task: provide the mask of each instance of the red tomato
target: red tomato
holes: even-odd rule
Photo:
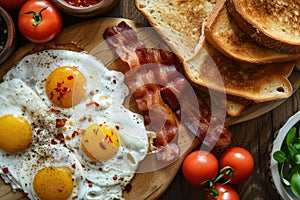
[[[3,7],[8,9],[13,10],[20,8],[27,0],[0,0],[0,6],[4,6]]]
[[[56,7],[50,2],[46,0],[28,0],[21,8],[19,12],[18,23],[19,28],[24,37],[32,42],[37,43],[44,43],[49,41],[55,38],[59,33],[61,29],[62,25],[62,18],[60,13]]]
[[[201,187],[204,186],[204,181],[212,179],[216,177],[218,173],[218,161],[216,157],[211,153],[207,151],[202,150],[198,150],[191,153],[187,156],[183,162],[182,167],[182,171],[185,178],[190,184],[197,187]]]
[[[215,186],[219,193],[217,197],[215,198],[209,198],[207,193],[206,197],[205,195],[205,200],[240,200],[238,193],[235,190],[235,189],[230,186],[225,184],[225,185],[217,183]]]
[[[234,184],[238,184],[247,180],[253,171],[254,167],[254,160],[250,152],[243,148],[239,147],[232,147],[228,149],[221,155],[220,160],[220,168],[222,168],[226,166],[229,166],[234,169],[234,171],[231,178],[230,183]],[[228,176],[224,179],[228,180]]]

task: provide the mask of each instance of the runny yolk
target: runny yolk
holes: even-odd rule
[[[100,161],[104,161],[108,160],[114,156],[117,152],[120,145],[119,142],[118,136],[115,130],[107,125],[103,125],[93,124],[88,127],[82,135],[81,140],[81,142],[82,148],[84,152],[90,159]]]
[[[9,153],[16,153],[21,152],[28,148],[32,140],[32,128],[30,124],[24,117],[12,114],[8,114],[1,117],[0,118],[0,149],[1,149]]]
[[[70,169],[66,167],[45,167],[37,172],[34,178],[33,182],[33,186],[34,190],[38,197],[42,200],[64,200],[68,199],[71,195],[74,187],[74,183],[72,179],[72,173]]]
[[[83,99],[85,95],[85,88],[86,79],[82,73],[75,67],[64,66],[57,68],[53,71],[50,74],[47,78],[46,83],[46,92],[48,97],[53,104],[59,107],[64,108],[70,108],[80,103]]]

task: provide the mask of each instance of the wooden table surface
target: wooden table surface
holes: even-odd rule
[[[270,199],[274,200],[279,199],[279,197],[274,189],[270,180],[268,168],[269,162],[269,147],[272,143],[276,132],[290,116],[300,110],[300,90],[298,89],[295,93],[282,104],[273,110],[263,115],[252,120],[231,126],[230,128],[235,134],[233,145],[241,146],[249,150],[252,154],[255,160],[255,168],[253,174],[246,182],[235,187],[241,198],[241,199],[246,200]],[[203,190],[190,186],[184,179],[181,171],[179,171],[171,184],[158,200],[198,200],[203,199]],[[130,19],[145,26],[149,26],[146,20],[136,9],[134,5],[134,0],[120,0],[120,2],[109,12],[98,17],[120,17]],[[69,16],[63,13],[64,21],[64,26],[68,26],[82,21],[87,20]],[[20,38],[18,45],[19,46],[23,45],[24,41]]]

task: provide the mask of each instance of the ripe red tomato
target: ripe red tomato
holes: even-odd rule
[[[225,185],[218,183],[216,183],[215,186],[219,193],[217,197],[215,198],[209,198],[207,193],[204,200],[240,200],[239,196],[235,189],[230,186],[225,184]]]
[[[21,8],[19,12],[18,20],[18,24],[20,31],[23,35],[26,38],[32,42],[37,43],[44,43],[49,41],[55,38],[59,33],[61,29],[62,25],[62,18],[60,13],[56,7],[50,2],[46,0],[28,0]]]
[[[253,171],[254,167],[254,160],[250,152],[247,150],[243,148],[239,147],[232,147],[228,149],[221,155],[220,160],[220,168],[222,168],[226,166],[229,166],[234,169],[234,171],[231,178],[230,183],[234,184],[238,184],[247,180]],[[228,180],[229,176],[225,177],[223,177],[227,180]]]
[[[0,0],[0,6],[4,6],[2,7],[6,8],[10,10],[14,10],[19,8],[28,0]]]
[[[197,187],[200,187],[204,186],[204,182],[208,180],[212,179],[216,177],[218,173],[218,161],[216,157],[211,153],[207,151],[202,150],[198,150],[191,153],[187,156],[183,162],[182,167],[182,171],[185,178],[190,184]]]

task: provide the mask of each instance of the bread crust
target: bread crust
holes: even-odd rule
[[[257,103],[274,100],[282,98],[286,98],[291,95],[293,90],[288,78],[294,67],[294,62],[290,62],[271,64],[261,65],[257,66],[252,64],[248,64],[235,61],[225,56],[210,46],[208,42],[204,42],[202,46],[194,57],[188,60],[183,64],[185,72],[188,78],[194,83],[217,91],[226,93],[226,94],[239,97],[250,100]]]
[[[226,7],[226,0],[219,0],[207,20],[205,28],[205,36],[209,43],[215,48],[227,56],[233,59],[243,62],[248,62],[256,64],[263,64],[296,60],[300,58],[300,53],[292,54],[278,52],[278,51],[265,47],[250,39],[246,33],[244,33],[235,20],[229,14]]]
[[[234,17],[237,22],[244,32],[248,34],[251,38],[260,44],[272,49],[285,53],[296,53],[300,52],[300,18],[299,13],[300,5],[300,1],[296,0],[288,0],[287,4],[281,2],[277,0],[266,0],[262,1],[248,0],[227,0],[226,4],[230,15]]]

